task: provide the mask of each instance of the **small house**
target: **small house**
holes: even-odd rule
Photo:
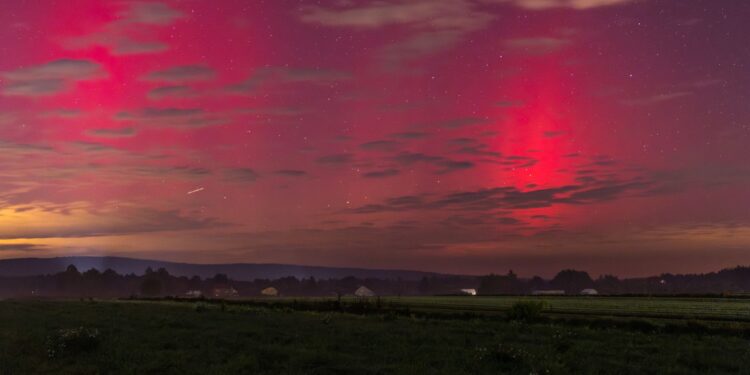
[[[374,292],[368,288],[364,286],[360,286],[354,293],[355,296],[360,297],[371,297],[376,296]]]
[[[476,296],[477,294],[477,293],[476,289],[470,288],[468,289],[462,289],[460,290],[461,294],[465,295]]]
[[[190,290],[185,293],[185,297],[188,298],[199,298],[203,296],[203,293],[199,290]]]
[[[275,297],[279,295],[279,294],[278,290],[274,287],[267,287],[261,291],[261,295],[267,297]]]
[[[224,288],[215,288],[213,291],[213,296],[216,298],[229,298],[238,297],[239,295],[238,291],[231,287],[228,287]]]

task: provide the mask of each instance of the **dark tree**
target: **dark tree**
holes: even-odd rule
[[[162,290],[162,284],[159,279],[151,277],[147,277],[141,284],[140,289],[141,294],[152,297],[160,295]]]
[[[595,284],[587,272],[568,269],[559,272],[551,282],[552,286],[557,289],[562,289],[568,294],[578,294],[584,289],[593,287]]]

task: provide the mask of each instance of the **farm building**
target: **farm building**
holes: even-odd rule
[[[460,290],[461,294],[474,296],[477,295],[476,289],[471,288],[469,289],[462,289]]]
[[[362,297],[369,297],[376,296],[374,292],[368,288],[364,286],[360,286],[354,293],[355,296]]]
[[[185,297],[190,298],[199,298],[203,296],[203,293],[199,290],[190,290],[185,293]]]
[[[565,295],[565,291],[563,290],[536,290],[532,292],[532,295]]]
[[[279,295],[279,293],[277,289],[273,287],[267,287],[261,291],[261,295],[269,297],[274,297]]]
[[[227,298],[238,297],[239,295],[238,291],[231,287],[228,287],[224,288],[215,288],[213,291],[213,296],[216,298]]]
[[[596,289],[586,288],[588,289],[584,289],[579,293],[582,295],[598,295],[598,291]]]

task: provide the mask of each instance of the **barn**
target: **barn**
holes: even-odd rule
[[[274,297],[279,295],[279,293],[277,289],[273,287],[267,287],[261,291],[261,295],[264,296],[270,297]]]
[[[368,288],[364,286],[360,286],[354,293],[355,296],[362,297],[372,297],[376,295],[373,291]]]

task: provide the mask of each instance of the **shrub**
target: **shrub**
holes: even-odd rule
[[[506,314],[509,319],[514,320],[528,322],[540,319],[540,317],[545,305],[542,301],[521,301],[513,304]]]
[[[57,358],[65,356],[73,355],[95,349],[99,344],[99,331],[96,329],[81,327],[78,328],[60,329],[48,337],[47,344],[47,350],[49,358]]]
[[[493,353],[494,355],[494,359],[499,362],[514,365],[518,365],[524,363],[525,352],[512,346],[500,344]]]
[[[500,344],[495,350],[490,352],[486,358],[499,365],[502,373],[528,373],[535,374],[536,372],[531,369],[528,362],[529,360],[529,353],[521,349],[512,346]]]

